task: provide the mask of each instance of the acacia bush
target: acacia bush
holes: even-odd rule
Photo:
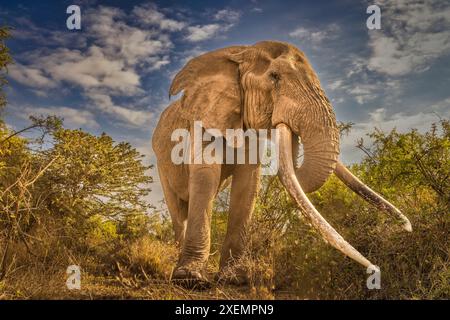
[[[31,129],[39,128],[43,134],[39,139],[26,139],[12,132],[3,125],[0,129],[0,228],[0,279],[12,277],[16,270],[27,268],[46,271],[51,278],[51,270],[62,270],[71,264],[81,265],[88,270],[100,273],[110,269],[114,262],[114,254],[134,240],[147,235],[155,217],[149,215],[152,207],[144,198],[150,192],[149,185],[153,179],[146,173],[149,168],[142,163],[142,156],[129,143],[116,143],[107,135],[94,136],[81,130],[63,129],[61,120],[49,116],[49,118],[32,118],[34,125],[27,127]]]

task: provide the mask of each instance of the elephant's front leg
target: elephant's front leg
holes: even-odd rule
[[[220,177],[221,169],[219,165],[191,165],[189,177],[189,200],[187,225],[184,242],[176,270],[174,270],[173,279],[188,279],[202,281],[206,281],[204,274],[205,266],[209,255],[210,247],[210,220],[213,200],[217,192],[220,182]]]
[[[227,231],[224,243],[222,248],[219,277],[220,279],[237,284],[244,284],[247,280],[247,271],[238,263],[244,251],[246,244],[246,240],[247,229],[254,207],[259,185],[260,165],[246,165],[237,165],[233,173],[231,191],[230,208]]]

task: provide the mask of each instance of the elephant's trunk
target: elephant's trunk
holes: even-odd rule
[[[288,118],[277,115],[276,124],[281,123],[286,123],[296,136],[293,142],[293,159],[295,165],[299,154],[299,142],[303,147],[303,161],[300,167],[295,166],[295,170],[296,176],[303,190],[307,193],[315,191],[323,185],[327,179],[334,171],[338,160],[339,152],[339,132],[331,105],[321,89],[317,88],[313,93],[308,96],[303,96],[300,101],[299,105],[292,105],[293,99],[287,99],[282,102],[288,104]]]
[[[324,137],[319,135],[305,141],[300,135],[300,141],[293,141],[293,159],[297,160],[299,153],[299,142],[303,145],[303,161],[301,166],[295,168],[296,176],[302,187],[305,192],[314,192],[322,186],[335,169],[339,153],[339,142],[334,135],[330,133]]]
[[[281,123],[277,125],[278,132],[279,156],[279,178],[293,199],[295,200],[301,211],[309,221],[321,234],[326,241],[334,247],[349,257],[366,267],[372,266],[371,262],[364,257],[341,236],[320,214],[314,207],[307,197],[297,179],[297,175],[294,169],[292,147],[292,132],[287,125]]]

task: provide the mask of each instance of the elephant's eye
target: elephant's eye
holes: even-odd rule
[[[279,74],[275,72],[274,73],[273,71],[269,73],[269,76],[272,82],[275,84],[279,82],[281,78]]]

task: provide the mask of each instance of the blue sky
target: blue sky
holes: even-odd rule
[[[319,76],[323,86],[334,107],[338,120],[355,122],[353,130],[342,142],[342,159],[349,164],[362,158],[362,153],[355,147],[356,141],[376,126],[386,130],[396,127],[402,132],[414,127],[422,131],[428,129],[431,123],[450,115],[450,6],[448,0],[422,1],[341,1],[195,1],[2,1],[0,5],[0,24],[14,26],[14,36],[8,43],[16,63],[9,71],[10,87],[7,92],[9,103],[5,112],[7,123],[13,128],[20,128],[26,125],[30,114],[54,114],[64,117],[67,127],[84,129],[95,134],[106,132],[117,140],[128,140],[146,155],[148,163],[154,163],[150,142],[152,132],[161,111],[168,105],[168,87],[173,76],[190,58],[207,51],[229,45],[248,44],[270,39],[290,42],[305,52]],[[82,30],[73,31],[66,29],[66,8],[71,4],[80,4]],[[381,30],[369,30],[366,26],[367,8],[372,3],[381,7]],[[162,198],[159,183],[154,184],[153,201]]]

